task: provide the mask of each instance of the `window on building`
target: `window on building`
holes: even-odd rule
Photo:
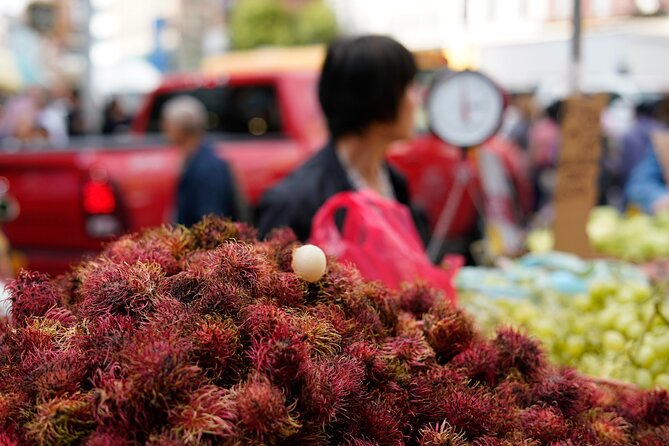
[[[497,0],[488,0],[487,5],[487,15],[488,21],[492,22],[496,20],[497,18]]]

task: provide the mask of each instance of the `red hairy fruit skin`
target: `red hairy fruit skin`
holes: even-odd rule
[[[75,315],[68,309],[61,307],[52,307],[44,314],[44,318],[60,323],[63,327],[71,327],[77,323],[77,319]]]
[[[641,430],[637,433],[636,438],[638,446],[664,446],[669,444],[669,426],[659,426],[657,427],[652,427]]]
[[[104,428],[99,428],[89,436],[84,444],[87,446],[130,446],[131,442],[121,434]]]
[[[52,308],[60,304],[62,296],[58,289],[50,281],[48,276],[33,272],[22,270],[18,274],[17,278],[7,286],[12,302],[11,313],[12,318],[17,325],[24,324],[28,318],[42,316]]]
[[[234,404],[237,427],[242,430],[243,437],[251,442],[259,442],[263,444],[273,444],[298,432],[301,426],[292,413],[292,408],[288,406],[285,396],[281,390],[270,383],[268,379],[261,376],[255,376],[245,383],[233,388],[231,397]]]
[[[437,303],[444,300],[443,294],[434,289],[424,282],[419,282],[412,284],[404,284],[399,292],[398,301],[399,308],[403,311],[410,313],[416,318],[420,319],[424,314],[429,312]]]
[[[408,335],[402,335],[389,339],[383,346],[380,353],[382,357],[391,360],[396,360],[405,365],[410,369],[416,369],[427,368],[433,364],[435,357],[435,353],[425,339],[422,333]]]
[[[274,385],[287,387],[302,377],[307,360],[307,347],[303,338],[288,333],[275,333],[273,337],[268,339],[254,340],[249,355],[254,369],[268,377]]]
[[[569,369],[565,369],[555,373],[548,373],[543,379],[532,384],[532,394],[534,403],[539,404],[551,405],[561,411],[563,415],[569,418],[575,417],[585,411],[590,407],[590,403],[592,391],[592,384],[584,379],[574,371]]]
[[[165,275],[159,265],[152,263],[118,264],[104,259],[98,262],[92,262],[85,266],[81,272],[82,280],[80,291],[83,297],[79,310],[83,316],[93,318],[108,315],[126,315],[135,317],[144,315],[151,311],[154,302],[158,294],[159,283]]]
[[[165,445],[412,445],[546,446],[669,445],[669,399],[665,391],[644,392],[631,387],[605,386],[571,371],[549,365],[539,344],[514,330],[503,328],[489,341],[477,331],[470,317],[424,284],[409,285],[392,293],[377,283],[367,283],[353,267],[330,260],[326,275],[316,284],[306,284],[291,272],[292,249],[299,244],[289,231],[277,231],[265,242],[255,242],[253,229],[208,217],[193,229],[165,227],[125,237],[108,246],[104,255],[51,282],[44,276],[24,273],[14,285],[17,317],[0,325],[0,444]]]
[[[539,440],[543,443],[549,443],[565,437],[569,431],[569,427],[566,421],[560,412],[555,409],[550,407],[533,406],[521,412],[520,417],[520,421],[526,435],[532,438]]]
[[[180,262],[183,253],[190,249],[194,242],[190,233],[186,228],[178,227],[163,226],[158,228],[146,230],[138,234],[127,235],[108,245],[102,254],[117,263],[124,263],[133,264],[138,262],[145,263],[157,263],[168,276],[175,274],[181,270]]]
[[[472,319],[461,310],[454,307],[448,302],[444,301],[439,303],[426,314],[423,317],[425,334],[428,341],[434,350],[438,361],[442,364],[449,362],[452,358],[466,349],[476,339],[476,333]]]
[[[456,431],[446,422],[440,424],[428,425],[420,429],[418,442],[419,446],[470,446],[463,434]]]
[[[245,225],[218,218],[213,216],[207,216],[191,227],[191,232],[196,248],[200,249],[211,250],[216,248],[226,242],[233,240],[240,242],[251,243],[257,239],[257,234],[255,230]]]
[[[632,407],[632,412],[637,420],[641,420],[653,426],[669,426],[669,392],[663,390],[653,390],[642,395]]]
[[[35,443],[45,445],[63,445],[72,444],[82,440],[89,436],[95,426],[90,398],[85,395],[74,395],[70,397],[56,398],[37,405],[32,420],[26,425],[28,438]]]
[[[498,351],[487,341],[474,342],[466,349],[454,357],[450,364],[450,366],[461,371],[470,380],[481,383],[488,386],[495,386],[497,382],[497,371]]]
[[[300,246],[300,244],[294,232],[288,228],[279,228],[281,229],[276,229],[269,233],[265,240],[269,255],[278,267],[280,271],[287,272],[292,272],[292,256],[293,250]]]
[[[192,335],[193,346],[192,353],[193,358],[205,372],[207,376],[215,382],[234,382],[239,375],[241,366],[239,355],[241,347],[238,329],[231,320],[214,317],[207,317],[197,323]]]
[[[332,422],[342,417],[348,416],[352,402],[362,391],[365,371],[361,363],[353,358],[341,357],[335,360],[324,360],[310,364],[305,370],[301,395],[298,401],[298,411],[310,414],[311,421],[318,425]]]
[[[381,397],[360,399],[351,412],[351,421],[344,426],[339,432],[338,438],[350,434],[353,438],[364,439],[371,441],[380,446],[398,446],[404,444],[405,440],[400,419],[400,414]]]
[[[194,391],[186,402],[170,410],[169,417],[169,423],[172,427],[172,431],[187,444],[200,444],[212,442],[216,443],[232,437],[236,434],[236,427],[234,423],[235,416],[234,405],[231,401],[229,391],[214,386],[208,385]]]
[[[181,272],[166,278],[161,282],[160,292],[177,300],[185,304],[189,304],[201,295],[204,287],[204,280],[198,272],[194,271],[181,271]]]
[[[493,342],[497,350],[497,367],[500,375],[505,376],[511,372],[516,371],[529,379],[533,379],[546,368],[546,363],[545,354],[538,342],[532,339],[510,327],[502,327],[497,330],[497,335]]]
[[[592,438],[592,442],[598,444],[603,444],[613,446],[622,446],[635,443],[630,435],[630,426],[627,421],[613,413],[609,412],[604,412],[600,410],[592,410],[587,415],[589,427],[589,433]]]

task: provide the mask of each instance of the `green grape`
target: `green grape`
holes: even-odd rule
[[[606,350],[614,352],[621,352],[625,350],[626,346],[626,340],[624,336],[619,332],[614,330],[609,330],[604,332],[602,338],[602,345]]]

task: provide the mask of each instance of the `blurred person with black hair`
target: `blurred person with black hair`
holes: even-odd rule
[[[167,138],[180,152],[183,158],[183,169],[178,185],[176,223],[191,226],[201,220],[204,216],[213,215],[235,219],[241,218],[240,206],[232,173],[228,163],[218,157],[211,146],[206,140],[207,112],[203,104],[195,98],[186,95],[175,97],[166,103],[162,112],[163,130]]]
[[[534,210],[539,211],[550,203],[556,182],[555,175],[560,146],[560,128],[563,105],[562,101],[555,101],[544,110],[543,116],[531,125],[528,137],[528,151],[530,159],[531,171],[535,192],[534,196],[535,200]]]
[[[131,122],[131,117],[127,114],[125,112],[120,101],[114,97],[105,105],[103,115],[102,134],[109,135],[126,132],[129,130]]]
[[[654,101],[645,101],[638,104],[635,109],[635,121],[629,130],[623,135],[621,148],[620,165],[619,173],[622,184],[626,184],[633,170],[644,158],[651,145],[652,133],[663,128],[660,121],[655,118],[655,110],[658,103]]]
[[[301,241],[305,241],[310,235],[313,217],[329,198],[340,192],[371,188],[382,196],[410,206],[409,194],[405,179],[386,162],[385,158],[391,143],[411,138],[414,127],[414,111],[418,101],[414,80],[417,73],[417,66],[412,54],[399,43],[388,37],[370,35],[337,40],[329,46],[322,70],[318,88],[320,103],[328,124],[330,140],[326,146],[303,165],[262,197],[259,209],[259,229],[262,237],[277,227],[290,227]],[[426,227],[420,213],[413,211],[414,219],[424,239],[428,238]]]

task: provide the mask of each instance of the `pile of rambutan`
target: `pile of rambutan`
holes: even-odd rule
[[[411,284],[396,292],[362,279],[354,268],[331,261],[325,276],[318,283],[305,283],[291,271],[291,253],[298,244],[290,231],[277,231],[261,243],[247,226],[208,217],[192,229],[165,227],[122,238],[108,246],[102,255],[53,280],[36,273],[22,272],[10,288],[12,299],[11,321],[0,325],[0,445],[87,445],[91,446],[158,445],[349,445],[364,446],[623,445],[669,445],[669,396],[664,392],[598,384],[570,370],[549,364],[539,343],[512,329],[500,328],[492,340],[480,334],[471,318],[425,284]]]

